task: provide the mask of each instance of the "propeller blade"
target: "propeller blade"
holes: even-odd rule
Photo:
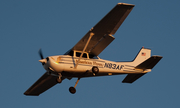
[[[38,53],[39,53],[41,59],[44,59],[41,48],[40,48]]]

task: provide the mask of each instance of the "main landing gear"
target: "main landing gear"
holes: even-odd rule
[[[99,71],[98,67],[97,66],[93,66],[92,69],[93,75],[97,74]]]
[[[76,87],[81,77],[79,77],[76,82],[74,88],[72,85],[69,89],[69,91],[71,94],[75,94],[76,92]],[[99,72],[99,68],[97,66],[93,66],[92,68],[92,72],[94,76],[95,75]],[[60,72],[59,75],[57,79],[56,78],[57,83],[61,83],[62,81],[62,76]]]
[[[76,87],[80,79],[80,76],[76,82],[74,87],[71,86],[69,89],[69,91],[71,94],[75,94],[76,92]],[[99,68],[97,66],[93,66],[92,69],[93,75],[95,75],[99,72]]]
[[[75,89],[80,79],[79,77],[78,80],[77,79],[76,83],[74,87],[70,87],[69,90],[69,91],[71,94],[75,94],[76,93],[76,89]]]
[[[76,89],[75,89],[80,79],[79,77],[78,80],[76,82],[74,87],[70,87],[69,89],[70,93],[75,94],[76,93]],[[60,72],[59,75],[56,80],[57,83],[61,83],[62,81],[62,76]]]

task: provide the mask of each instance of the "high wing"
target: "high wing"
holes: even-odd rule
[[[89,39],[90,33],[94,33],[94,35],[91,39],[85,51],[93,55],[97,56],[112,42],[115,38],[111,35],[114,35],[117,30],[126,18],[133,8],[135,6],[131,4],[122,3],[118,3],[104,18],[100,21],[84,36],[71,50],[74,50],[83,51],[84,46],[85,46],[88,39]]]
[[[37,96],[39,95],[53,86],[57,84],[56,80],[57,78],[57,76],[54,76],[50,75],[46,72],[45,74],[41,76],[42,77],[38,79],[24,94],[26,95]]]

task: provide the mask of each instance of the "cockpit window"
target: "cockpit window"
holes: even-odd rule
[[[73,56],[80,57],[81,53],[82,52],[76,52],[75,50],[75,54],[74,56],[74,51],[73,50],[70,50],[64,54],[67,55]],[[84,58],[88,58],[88,56],[89,54],[89,58],[94,59],[99,59],[99,57],[92,54],[84,53],[82,57]]]
[[[73,56],[74,54],[74,50],[73,52],[72,50],[68,52],[67,55]]]
[[[81,53],[80,52],[76,52],[76,57],[80,57]],[[87,54],[85,52],[82,57],[87,58]]]

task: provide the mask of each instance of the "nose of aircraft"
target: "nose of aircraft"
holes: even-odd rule
[[[43,64],[47,63],[47,60],[46,59],[42,59],[38,61],[41,62]]]
[[[39,62],[40,62],[44,65],[45,64],[49,61],[49,57],[47,57],[47,58],[39,60]]]
[[[40,48],[38,52],[41,59],[41,60],[38,61],[42,63],[42,65],[43,65],[47,63],[49,59],[48,57],[44,59],[43,54],[41,49]]]

